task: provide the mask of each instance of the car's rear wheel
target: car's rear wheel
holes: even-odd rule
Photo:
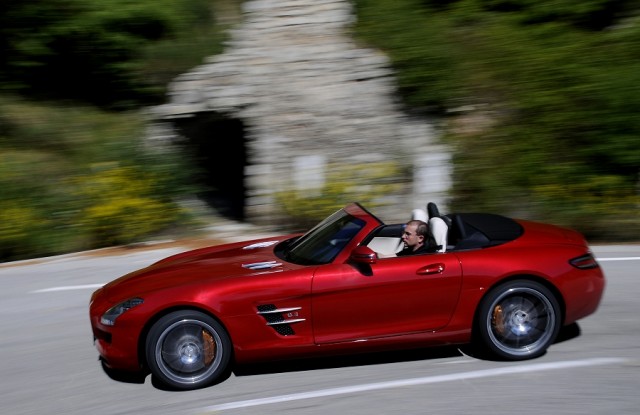
[[[561,324],[560,308],[557,300],[551,291],[541,284],[533,281],[517,280],[500,285],[487,294],[480,306],[476,328],[483,347],[494,357],[507,360],[521,360],[542,356],[557,337]]]
[[[184,310],[171,313],[161,318],[151,327],[146,342],[146,359],[153,376],[164,385],[174,389],[187,390],[201,388],[222,380],[227,375],[231,359],[232,348],[230,339],[223,326],[210,316],[196,311]]]

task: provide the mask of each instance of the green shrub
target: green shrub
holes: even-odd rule
[[[551,221],[564,224],[583,232],[587,238],[599,241],[613,239],[620,241],[629,241],[636,240],[640,231],[640,197],[634,183],[625,182],[620,176],[608,175],[594,176],[582,177],[581,181],[569,184],[555,183],[535,186],[533,196],[537,202],[540,215],[546,217]]]
[[[640,95],[635,86],[640,84],[639,43],[640,33],[638,1],[629,0],[483,1],[473,0],[355,0],[358,19],[354,30],[361,39],[384,50],[388,55],[396,72],[400,96],[410,111],[441,115],[445,140],[453,150],[453,184],[450,194],[452,210],[485,210],[512,216],[550,221],[569,226],[602,239],[638,239],[640,220],[638,212],[640,151]]]

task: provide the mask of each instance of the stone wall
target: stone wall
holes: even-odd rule
[[[215,113],[241,120],[246,129],[247,164],[245,170],[247,220],[257,223],[267,223],[276,217],[278,209],[274,202],[274,194],[287,189],[310,190],[322,184],[329,165],[366,163],[383,160],[396,162],[405,166],[405,186],[397,194],[389,195],[390,205],[379,214],[386,220],[405,220],[414,207],[424,207],[429,200],[446,206],[446,193],[449,186],[449,154],[439,143],[432,125],[402,113],[395,94],[394,78],[387,57],[378,51],[358,45],[347,33],[355,18],[351,3],[345,0],[250,0],[243,3],[243,22],[233,30],[224,53],[208,58],[204,64],[177,78],[170,87],[169,103],[153,109],[154,120],[165,123],[205,113]]]

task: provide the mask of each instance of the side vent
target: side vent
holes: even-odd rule
[[[297,318],[302,307],[278,308],[272,304],[266,304],[257,306],[257,314],[263,317],[266,321],[267,326],[271,327],[279,334],[285,336],[295,335],[295,332],[292,327],[292,324],[299,323],[306,320],[303,318]]]

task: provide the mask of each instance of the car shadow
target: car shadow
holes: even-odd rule
[[[456,357],[460,357],[466,355],[477,359],[493,360],[473,349],[471,344],[462,346],[448,346],[385,352],[374,352],[351,355],[338,355],[303,359],[281,360],[263,363],[257,363],[238,365],[233,370],[232,374],[239,377],[248,376],[339,368],[375,365],[416,361],[433,360]],[[123,383],[144,384],[147,374],[133,374],[126,372],[112,370],[102,362],[101,367],[110,379]],[[561,343],[579,337],[582,332],[577,322],[561,328],[554,344]],[[151,375],[151,383],[157,389],[167,391],[178,391],[161,384]],[[228,373],[215,383],[224,382],[232,373]]]
[[[123,383],[136,384],[144,384],[147,376],[146,374],[142,374],[123,371],[116,370],[109,367],[102,361],[100,361],[101,367],[105,374],[111,379],[115,381]]]
[[[423,349],[395,351],[391,352],[375,352],[352,355],[343,355],[314,358],[276,361],[264,363],[257,363],[241,365],[236,366],[233,372],[235,376],[246,376],[326,369],[373,365],[414,361],[438,359],[463,356],[457,347],[439,347]]]
[[[460,346],[460,350],[466,355],[481,360],[494,361],[499,362],[510,361],[507,359],[499,357],[487,350],[485,346],[474,344],[467,344]],[[561,327],[555,341],[551,344],[558,344],[579,337],[581,334],[581,330],[577,322],[569,325]],[[542,354],[544,355],[549,351],[546,351]]]
[[[413,361],[430,360],[463,356],[467,355],[475,358],[493,360],[481,354],[470,345],[450,346],[387,352],[376,352],[353,355],[346,355],[290,360],[286,360],[263,363],[256,363],[236,366],[233,372],[234,376],[246,376],[326,369],[372,365]],[[579,337],[582,332],[577,322],[561,328],[554,344],[561,343]]]
[[[568,325],[561,328],[559,333],[554,343],[555,344],[564,342],[578,337],[581,335],[581,331],[580,327],[577,322],[572,324]]]

